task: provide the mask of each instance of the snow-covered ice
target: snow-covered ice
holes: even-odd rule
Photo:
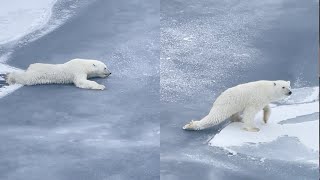
[[[26,1],[14,0],[9,0],[11,1],[2,2],[0,8],[0,44],[4,44],[21,38],[27,34],[32,32],[43,27],[49,20],[51,15],[51,10],[53,6],[57,0],[30,0]]]

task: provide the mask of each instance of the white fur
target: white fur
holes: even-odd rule
[[[226,119],[230,117],[234,121],[241,121],[240,113],[243,112],[244,129],[250,131],[259,131],[259,129],[255,127],[254,120],[255,115],[261,110],[263,109],[264,113],[264,121],[266,124],[271,112],[268,104],[271,102],[276,101],[288,96],[290,91],[290,81],[285,81],[279,80],[277,81],[259,81],[243,84],[230,88],[225,91],[218,97],[214,103],[212,108],[209,113],[209,114],[199,121],[192,121],[184,126],[183,129],[190,130],[200,130],[211,127],[220,123]]]
[[[6,79],[8,84],[16,84],[14,83],[25,85],[50,84],[62,84],[73,83],[79,88],[103,90],[106,86],[98,84],[94,81],[87,80],[87,78],[100,77],[104,78],[109,76],[111,74],[106,65],[100,61],[96,60],[82,59],[74,59],[62,64],[45,64],[39,63],[31,64],[26,71],[22,72],[13,72],[8,74]]]

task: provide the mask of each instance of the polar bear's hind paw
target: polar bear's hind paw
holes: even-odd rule
[[[184,126],[183,127],[184,130],[200,130],[201,128],[197,125],[196,124],[197,121],[192,120],[192,121]]]
[[[244,129],[243,127],[243,130],[251,132],[258,132],[261,130],[259,128],[253,127],[247,128],[249,127],[245,127]]]

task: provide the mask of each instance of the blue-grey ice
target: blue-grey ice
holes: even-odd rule
[[[50,19],[44,24],[23,35],[23,37],[0,45],[0,54],[6,65],[25,70],[29,64],[37,62],[48,63],[62,63],[74,58],[86,58],[100,60],[107,64],[113,75],[106,79],[94,79],[107,87],[104,91],[83,90],[70,85],[23,86],[0,99],[0,180],[22,180],[26,179],[35,180],[68,180],[143,179],[147,180],[159,178],[160,131],[159,122],[159,2],[146,0],[118,0],[110,1],[100,0],[68,1],[56,0],[52,9]]]
[[[298,179],[318,179],[319,165],[317,161],[319,155],[318,146],[319,119],[318,72],[318,13],[319,3],[315,1],[284,0],[248,1],[230,1],[192,0],[188,1],[170,0],[162,0],[160,13],[161,35],[160,78],[161,116],[161,179],[167,180],[184,179],[221,179],[225,180],[232,179]],[[269,80],[285,79],[291,81],[294,92],[292,97],[284,101],[272,105],[272,113],[270,123],[262,127],[260,132],[253,137],[241,130],[241,124],[231,124],[227,121],[219,126],[202,131],[183,131],[182,127],[192,119],[200,119],[208,113],[218,95],[228,88],[242,83],[264,79]],[[261,123],[261,114],[257,119]]]

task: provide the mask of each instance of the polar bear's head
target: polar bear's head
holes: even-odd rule
[[[290,96],[292,93],[290,85],[290,81],[287,81],[280,80],[276,81],[273,81],[274,97],[274,99],[278,100],[288,97],[286,96]]]
[[[89,78],[96,77],[100,77],[104,78],[109,76],[111,73],[107,66],[103,63],[99,61],[95,60],[91,60],[93,61],[90,61],[89,67],[89,71],[87,75]]]

